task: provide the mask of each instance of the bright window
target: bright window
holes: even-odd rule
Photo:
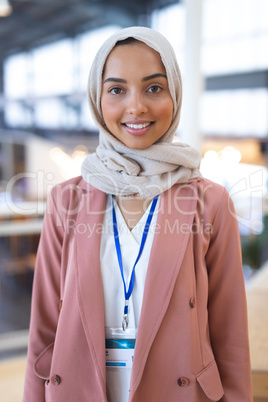
[[[209,91],[205,92],[202,97],[201,118],[201,128],[204,134],[213,134],[239,136],[266,137],[268,130],[268,118],[267,114],[268,106],[268,90],[264,89],[256,89],[254,90],[243,90]]]
[[[74,66],[72,40],[64,40],[36,49],[33,53],[33,66],[34,94],[37,96],[41,96],[71,93],[74,89],[74,83],[73,64]]]

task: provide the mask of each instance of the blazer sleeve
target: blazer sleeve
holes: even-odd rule
[[[60,277],[61,255],[64,231],[59,212],[54,199],[56,192],[56,188],[53,188],[48,198],[47,206],[37,254],[37,260],[34,275],[30,326],[28,352],[23,402],[40,402],[45,401],[45,378],[39,378],[34,371],[34,364],[37,358],[44,349],[53,343],[55,336],[59,314],[60,292]]]
[[[212,232],[210,244],[206,257],[208,272],[209,288],[208,303],[209,325],[212,346],[220,374],[223,385],[224,395],[220,402],[253,402],[252,393],[247,314],[246,297],[242,264],[240,238],[236,216],[233,203],[227,191],[224,189],[222,195],[212,226]]]

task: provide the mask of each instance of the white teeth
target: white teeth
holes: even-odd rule
[[[150,125],[150,123],[145,123],[141,124],[125,124],[126,126],[133,129],[138,129],[136,130],[144,128]]]

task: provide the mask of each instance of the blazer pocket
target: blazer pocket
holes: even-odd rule
[[[53,354],[54,342],[53,342],[44,349],[39,355],[36,359],[34,363],[34,371],[37,376],[42,379],[47,380],[49,379],[52,359]]]
[[[213,401],[218,401],[223,397],[224,393],[219,373],[218,368],[215,361],[212,361],[209,365],[196,375],[196,379],[199,384],[206,395],[209,398]]]

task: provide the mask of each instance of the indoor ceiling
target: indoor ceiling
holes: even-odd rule
[[[5,59],[8,55],[28,50],[40,45],[67,37],[72,37],[79,33],[110,24],[115,24],[124,27],[135,25],[150,25],[150,15],[153,10],[177,3],[180,0],[111,0],[27,0],[9,0],[13,10],[9,16],[4,18],[0,18],[0,59]]]

